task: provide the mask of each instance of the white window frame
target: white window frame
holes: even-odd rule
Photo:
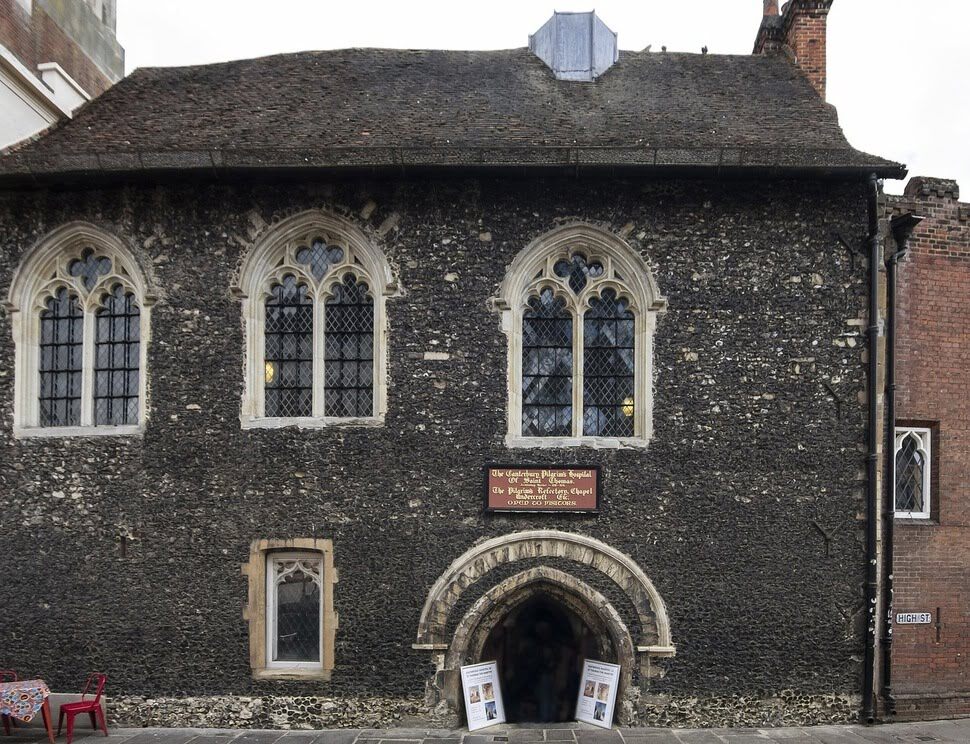
[[[512,262],[492,306],[501,313],[503,331],[508,339],[508,360],[507,367],[508,397],[506,446],[510,448],[561,448],[586,446],[609,448],[645,448],[652,436],[653,338],[658,314],[665,311],[666,305],[650,269],[641,256],[619,237],[601,228],[584,223],[571,223],[557,228],[535,239]],[[609,287],[628,301],[635,320],[634,417],[634,435],[627,438],[583,435],[584,316],[590,302]],[[566,298],[573,320],[573,419],[571,436],[534,437],[522,435],[522,351],[523,315],[531,298],[536,296],[545,288],[553,288],[558,297]],[[552,268],[561,259],[569,260],[576,253],[582,253],[589,262],[597,261],[605,267],[602,277],[590,279],[578,297],[568,288],[568,279],[556,276]]]
[[[925,427],[915,427],[897,426],[895,430],[893,461],[893,478],[894,516],[898,519],[910,519],[929,520],[931,516],[931,507],[933,495],[931,490],[932,478],[932,429]],[[895,511],[896,497],[896,459],[904,441],[908,438],[915,436],[919,442],[919,451],[923,454],[924,460],[922,492],[924,497],[922,511]]]
[[[147,365],[151,323],[151,309],[156,297],[149,291],[142,269],[130,251],[119,238],[89,223],[73,222],[55,229],[27,252],[14,275],[5,306],[11,315],[15,349],[14,437],[19,438],[137,435],[144,431],[147,413]],[[133,294],[138,305],[140,322],[139,399],[137,423],[124,425],[94,425],[94,399],[96,324],[96,314],[107,294],[117,283]],[[40,383],[40,318],[48,299],[64,288],[77,297],[83,313],[81,410],[79,426],[41,426],[39,401]],[[90,291],[79,277],[71,276],[67,267],[87,249],[109,258],[112,264],[110,274],[102,276]]]
[[[357,226],[344,218],[313,209],[283,220],[258,239],[244,261],[233,289],[235,295],[241,300],[245,329],[246,352],[244,366],[245,383],[240,415],[241,427],[245,429],[286,427],[317,428],[332,426],[379,426],[383,424],[387,406],[387,382],[388,368],[386,298],[398,294],[398,288],[384,254]],[[324,415],[325,351],[324,337],[326,301],[332,294],[333,287],[351,273],[358,282],[366,283],[373,302],[373,388],[372,415],[364,417],[332,417]],[[313,303],[313,390],[312,415],[304,417],[265,416],[265,305],[272,287],[288,274],[294,275],[300,283],[306,284]],[[329,269],[325,276],[317,280],[306,265],[297,262],[295,256],[300,247],[309,245],[319,236],[329,244],[343,248],[343,261]]]
[[[324,644],[325,640],[324,627],[326,619],[325,606],[325,573],[326,567],[323,554],[305,550],[302,552],[267,552],[266,557],[266,618],[265,623],[267,635],[266,640],[266,669],[323,670]],[[318,657],[316,661],[278,661],[274,659],[276,649],[277,603],[276,561],[314,561],[318,564],[319,616],[318,639]]]

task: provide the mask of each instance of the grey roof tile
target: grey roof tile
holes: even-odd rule
[[[755,167],[874,170],[884,175],[903,170],[898,164],[852,149],[841,130],[834,108],[822,101],[802,74],[783,57],[621,52],[618,63],[594,82],[561,81],[527,49],[495,51],[436,51],[349,49],[291,54],[192,67],[139,69],[79,111],[74,119],[0,157],[0,176],[131,170],[262,168],[334,168],[357,166],[627,165],[657,167]]]

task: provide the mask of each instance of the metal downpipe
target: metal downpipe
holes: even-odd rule
[[[877,540],[878,496],[877,492],[879,435],[877,411],[878,337],[879,332],[878,279],[880,258],[878,200],[878,183],[876,175],[872,174],[869,178],[867,187],[868,223],[869,293],[867,326],[867,400],[868,404],[867,437],[866,531],[865,548],[866,557],[865,588],[866,633],[865,638],[862,719],[866,724],[874,721],[875,654],[876,642],[878,576],[877,569]]]

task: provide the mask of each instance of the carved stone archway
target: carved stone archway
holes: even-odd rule
[[[535,590],[550,593],[609,638],[629,686],[634,668],[639,670],[641,683],[652,675],[651,659],[674,656],[666,609],[662,599],[645,573],[630,557],[596,539],[580,534],[548,530],[513,533],[488,540],[470,549],[452,563],[436,582],[429,593],[420,617],[415,649],[432,652],[437,672],[429,693],[433,703],[443,698],[453,703],[457,700],[458,667],[474,659],[490,628],[518,602],[525,601]],[[625,594],[635,611],[640,629],[639,637],[633,638],[620,615],[605,596],[565,570],[540,565],[507,578],[482,595],[457,623],[448,622],[463,593],[497,567],[514,562],[543,558],[572,561],[595,570],[609,579]]]

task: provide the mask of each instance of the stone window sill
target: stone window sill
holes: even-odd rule
[[[539,449],[560,448],[579,448],[583,447],[595,449],[646,449],[648,445],[648,440],[636,437],[623,437],[619,438],[607,437],[527,437],[511,435],[507,435],[505,441],[506,447],[518,449],[531,448]]]
[[[141,436],[144,430],[141,425],[121,425],[119,426],[75,426],[53,427],[15,427],[13,432],[16,439],[38,438],[98,437],[107,436]]]
[[[331,671],[320,668],[264,668],[253,670],[253,679],[268,680],[307,680],[330,681],[331,677]]]
[[[284,428],[319,429],[337,427],[376,427],[383,426],[383,419],[378,417],[358,417],[350,418],[328,417],[297,417],[293,418],[277,417],[240,417],[241,429],[279,429]]]

